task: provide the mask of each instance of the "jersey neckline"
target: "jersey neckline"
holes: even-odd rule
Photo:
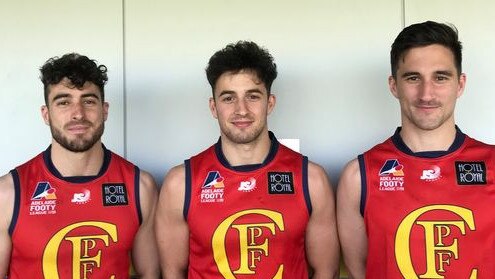
[[[455,138],[448,150],[444,151],[433,151],[413,152],[404,142],[400,135],[401,127],[397,127],[397,128],[393,136],[390,138],[395,147],[405,154],[416,157],[423,158],[438,158],[449,154],[454,152],[460,148],[465,141],[466,135],[461,131],[457,125],[455,126],[456,132]]]
[[[231,166],[223,153],[221,146],[221,136],[215,145],[215,150],[216,156],[220,163],[225,167],[232,170],[240,172],[248,172],[256,170],[261,168],[265,166],[271,162],[274,158],[277,152],[279,147],[279,143],[272,131],[269,131],[269,137],[271,142],[269,151],[264,161],[260,164],[252,164],[235,166]]]
[[[97,175],[91,176],[72,176],[64,177],[56,168],[53,163],[51,156],[51,145],[49,145],[47,149],[43,152],[43,159],[47,168],[50,173],[59,179],[67,182],[74,183],[86,183],[91,181],[101,176],[105,173],[109,166],[111,158],[111,153],[102,143],[102,147],[104,152],[104,158],[103,163]]]

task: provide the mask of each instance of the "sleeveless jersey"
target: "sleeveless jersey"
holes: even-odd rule
[[[457,128],[456,139],[448,151],[414,153],[405,144],[399,135],[400,127],[394,136],[358,157],[361,171],[364,217],[368,239],[368,251],[366,273],[366,278],[411,278],[486,279],[495,278],[495,254],[493,250],[495,246],[495,147],[475,140],[465,135]]]
[[[14,214],[11,226],[12,252],[9,270],[9,279],[29,278],[34,279],[76,279],[107,278],[120,279],[129,278],[130,261],[129,256],[135,235],[140,224],[139,191],[139,169],[121,157],[105,149],[105,159],[99,175],[89,177],[63,177],[55,168],[51,160],[50,146],[46,151],[24,164],[11,171],[14,181],[16,196]]]
[[[184,214],[188,224],[190,233],[188,279],[200,278],[262,278],[266,279],[277,278],[308,278],[307,264],[305,253],[305,232],[311,211],[307,183],[307,158],[280,144],[270,131],[272,145],[269,154],[262,164],[231,167],[222,153],[220,141],[203,152],[186,161],[186,200]]]

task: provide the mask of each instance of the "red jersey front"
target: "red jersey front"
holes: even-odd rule
[[[458,130],[454,143],[448,151],[414,153],[403,143],[398,130],[395,135],[383,143],[376,146],[359,157],[363,186],[364,217],[368,239],[368,249],[366,278],[423,278],[427,279],[440,278],[456,279],[495,278],[495,254],[493,250],[495,246],[495,147],[475,140],[463,134]]]
[[[229,166],[221,151],[220,142],[186,162],[186,193],[185,216],[189,225],[190,239],[188,279],[200,278],[295,278],[300,279],[308,277],[307,265],[305,253],[305,232],[310,212],[310,205],[307,187],[307,158],[278,143],[271,133],[272,147],[269,155],[263,164],[234,167]]]
[[[104,163],[99,174],[93,177],[62,177],[54,167],[50,157],[50,148],[12,171],[16,193],[15,212],[10,230],[12,241],[12,252],[9,270],[9,279],[29,278],[34,279],[54,279],[129,278],[129,255],[140,221],[140,212],[136,202],[139,197],[138,193],[139,169],[119,156],[105,149]]]

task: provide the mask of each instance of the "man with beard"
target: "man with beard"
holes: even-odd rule
[[[270,92],[272,83],[277,74],[272,56],[264,49],[252,42],[241,41],[216,52],[210,59],[206,72],[213,94],[209,101],[209,106],[212,116],[218,120],[221,136],[216,144],[169,171],[162,186],[155,221],[163,278],[308,278],[308,273],[312,273],[314,278],[337,278],[339,249],[334,212],[334,197],[325,171],[302,155],[280,144],[267,126],[267,117],[275,107],[275,96]]]
[[[44,85],[45,104],[41,109],[42,118],[50,128],[52,136],[51,145],[42,153],[0,178],[0,278],[7,274],[9,279],[26,278],[128,278],[131,260],[140,278],[159,278],[159,270],[152,224],[157,195],[155,183],[152,176],[104,147],[101,141],[109,106],[104,100],[104,86],[107,80],[106,67],[82,55],[72,53],[50,59],[41,67],[41,79]]]
[[[457,99],[462,95],[466,82],[466,77],[462,70],[462,47],[455,27],[435,22],[430,21],[407,26],[397,37],[391,47],[391,75],[388,80],[391,93],[398,99],[401,110],[401,125],[393,136],[369,150],[348,164],[344,170],[338,187],[337,210],[339,231],[345,262],[353,278],[495,278],[495,256],[493,252],[495,219],[493,214],[495,207],[495,148],[466,136],[455,124],[454,110]]]

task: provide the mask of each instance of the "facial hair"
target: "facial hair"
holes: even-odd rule
[[[226,127],[220,127],[223,133],[229,141],[230,141],[236,144],[247,144],[252,143],[258,140],[263,132],[265,125],[262,124],[264,123],[258,123],[258,125],[250,128],[253,128],[249,131],[240,132],[233,129],[230,129]],[[247,117],[249,118],[242,118],[248,120],[252,120],[252,118]]]
[[[65,136],[63,135],[62,131],[53,126],[50,120],[50,128],[53,139],[63,147],[69,151],[79,153],[84,152],[88,150],[94,146],[94,144],[100,140],[103,134],[104,130],[104,122],[101,122],[96,129],[89,139],[85,139],[82,135],[77,137],[76,139],[70,140]],[[64,127],[71,125],[77,124],[81,124],[91,126],[94,124],[86,120],[81,121],[77,121],[67,123]]]

